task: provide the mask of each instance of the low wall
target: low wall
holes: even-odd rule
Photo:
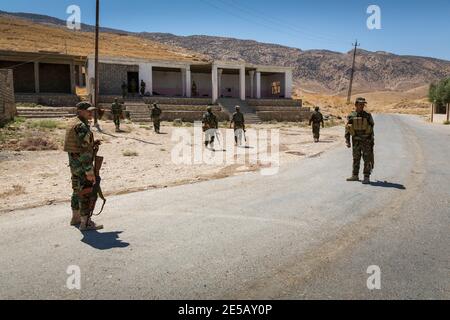
[[[309,119],[312,113],[313,112],[308,111],[298,111],[294,112],[278,111],[260,111],[262,112],[257,112],[257,116],[263,121],[272,121],[274,120],[280,122],[285,122],[283,121],[292,122],[298,122],[310,120]]]
[[[81,101],[77,95],[65,94],[60,95],[38,94],[16,94],[15,97],[16,103],[30,103],[39,104],[44,106],[65,107],[74,107]]]
[[[286,99],[250,99],[246,100],[248,106],[254,107],[261,106],[269,106],[273,107],[277,106],[294,107],[302,107],[302,100]]]
[[[190,122],[201,121],[205,112],[199,111],[167,111],[162,113],[161,120],[164,121],[173,121],[177,119],[181,119],[184,122]],[[223,112],[214,112],[214,113],[217,117],[219,122],[225,121],[229,121],[229,115]]]
[[[154,103],[168,105],[212,105],[212,99],[208,98],[184,98],[172,97],[174,98],[166,97],[141,97],[143,98],[137,96],[135,99],[131,98],[126,98],[125,101],[132,101],[134,100],[148,104],[152,104]],[[99,103],[113,103],[115,98],[117,98],[121,101],[123,101],[122,97],[120,96],[107,95],[103,95],[99,97]]]
[[[0,125],[12,119],[16,116],[17,112],[15,105],[14,93],[13,74],[11,69],[0,69]]]

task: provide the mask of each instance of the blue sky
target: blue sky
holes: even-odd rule
[[[450,60],[450,0],[314,0],[145,0],[101,0],[101,26],[133,31],[166,32],[182,35],[201,34],[241,38],[285,45],[302,49],[326,49],[343,52],[350,51],[352,42],[357,38],[363,49],[374,51],[386,51],[398,54],[428,56]],[[83,23],[93,24],[95,17],[95,0],[0,0],[0,10],[6,11],[38,13],[66,19],[66,8],[70,5],[75,4],[81,6]],[[369,16],[366,12],[369,5],[378,5],[381,9],[382,30],[369,30],[366,25],[366,21]]]

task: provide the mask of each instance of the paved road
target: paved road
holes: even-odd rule
[[[103,232],[82,235],[78,230],[66,226],[68,215],[67,205],[57,205],[0,215],[0,298],[131,299],[237,299],[258,298],[293,299],[328,298],[351,299],[423,298],[450,299],[450,127],[428,125],[415,116],[376,116],[377,127],[375,184],[368,186],[344,181],[350,173],[351,153],[345,147],[333,150],[317,158],[309,159],[282,168],[277,176],[264,177],[257,173],[215,181],[120,196],[110,199],[107,211],[100,219],[107,227]],[[67,268],[70,264],[81,267],[81,290],[66,289]],[[381,290],[371,291],[367,289],[367,268],[374,264],[381,268]]]

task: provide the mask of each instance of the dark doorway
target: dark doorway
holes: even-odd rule
[[[39,63],[40,93],[62,93],[71,94],[71,85],[70,64],[57,64],[43,63]]]
[[[139,84],[139,73],[137,72],[128,72],[127,74],[128,88],[128,92],[132,94],[134,94],[138,92]]]

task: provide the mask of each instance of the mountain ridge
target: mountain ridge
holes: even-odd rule
[[[244,61],[255,64],[288,66],[294,68],[294,79],[297,86],[310,91],[331,94],[342,94],[346,93],[350,75],[351,63],[353,50],[345,53],[322,49],[304,50],[277,44],[232,38],[201,35],[180,36],[169,33],[159,32],[132,32],[116,29],[102,27],[100,31],[104,32],[136,36],[164,44],[189,50],[219,60]],[[450,61],[435,58],[410,55],[403,55],[382,51],[373,52],[358,48],[354,86],[354,92],[382,91],[387,90],[400,91],[414,89],[439,80],[450,75]],[[58,26],[65,26],[66,22],[60,19],[44,15],[24,13],[13,13],[0,11],[0,15],[10,15],[30,20],[36,23]],[[95,30],[94,26],[82,24],[82,31],[91,32]]]

